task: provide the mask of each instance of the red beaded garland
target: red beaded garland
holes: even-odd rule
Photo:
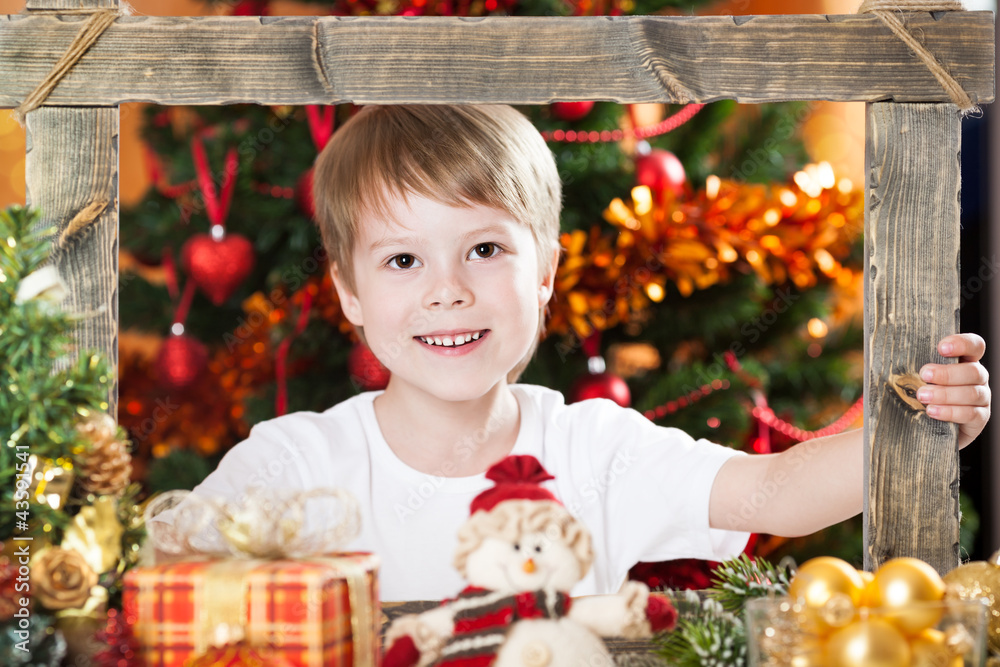
[[[651,126],[636,128],[631,131],[631,135],[639,139],[646,139],[671,132],[692,119],[699,112],[704,108],[705,104],[688,104],[681,110],[662,121]],[[618,142],[625,138],[624,130],[617,129],[612,131],[599,131],[583,132],[556,130],[541,132],[542,136],[546,141],[573,142],[581,143],[596,142]]]

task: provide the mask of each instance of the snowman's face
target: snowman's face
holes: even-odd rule
[[[466,566],[466,576],[470,584],[492,590],[513,593],[545,589],[569,592],[582,576],[578,559],[553,525],[552,538],[541,532],[523,532],[513,542],[499,537],[485,537],[479,547],[469,554]]]

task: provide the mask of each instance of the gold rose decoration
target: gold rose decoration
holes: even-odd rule
[[[33,594],[38,602],[50,610],[61,610],[82,607],[91,596],[91,589],[97,585],[97,575],[80,553],[74,550],[57,547],[51,547],[40,553],[33,562],[32,569]]]

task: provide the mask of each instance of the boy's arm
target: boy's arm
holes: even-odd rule
[[[863,507],[863,433],[861,429],[801,443],[779,454],[734,457],[724,464],[715,479],[710,496],[709,519],[711,527],[792,537],[811,533],[858,514]],[[959,357],[959,364],[946,365],[928,364],[921,369],[921,374],[930,385],[919,390],[918,399],[928,405],[928,415],[937,419],[959,423],[959,448],[968,445],[982,430],[990,416],[990,392],[986,370],[979,362],[986,348],[983,339],[974,333],[944,337],[937,348],[944,357]]]

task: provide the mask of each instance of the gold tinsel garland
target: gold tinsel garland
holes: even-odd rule
[[[579,230],[561,235],[565,255],[557,272],[556,293],[547,330],[586,338],[593,332],[640,320],[647,309],[666,298],[670,285],[685,297],[741,274],[755,273],[766,284],[792,283],[800,289],[810,288],[821,279],[833,280],[844,287],[853,283],[854,271],[840,264],[863,229],[863,194],[845,179],[837,180],[829,164],[810,165],[785,185],[746,184],[710,177],[705,188],[689,198],[677,199],[665,191],[658,202],[647,186],[634,187],[630,204],[615,198],[603,214],[614,230],[595,225],[589,233]]]

